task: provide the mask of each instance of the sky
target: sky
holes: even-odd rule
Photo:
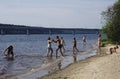
[[[22,25],[32,26],[39,27],[44,27],[65,28],[102,28],[103,25],[102,20],[101,12],[106,10],[106,9],[114,4],[117,0],[0,0],[0,23]]]

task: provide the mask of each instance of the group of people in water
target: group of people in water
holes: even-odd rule
[[[60,52],[63,57],[65,52],[65,48],[64,45],[65,47],[65,42],[62,36],[61,38],[58,36],[57,35],[55,40],[50,37],[48,37],[47,43],[48,41],[47,53],[47,57],[50,57],[48,56],[52,57],[53,53],[52,42],[53,44],[53,42],[57,44],[56,53],[56,57],[58,57],[58,50]],[[7,59],[14,59],[14,57],[13,46],[11,45],[7,47],[3,53],[4,53],[4,54]],[[73,39],[73,54],[76,54],[74,53],[79,52],[78,48],[77,47],[77,42],[75,36]],[[86,36],[83,36],[83,44],[86,44]]]
[[[47,53],[47,57],[52,57],[53,53],[52,42],[53,44],[53,42],[57,44],[57,47],[55,53],[56,51],[56,57],[58,57],[58,52],[60,52],[63,57],[65,52],[65,48],[64,45],[65,47],[65,42],[63,38],[63,37],[56,36],[56,39],[52,39],[51,37],[48,37],[47,44],[48,42]],[[6,48],[8,49],[5,49],[4,54],[7,58],[12,58],[13,59],[14,58],[13,47],[12,45],[11,45]],[[73,39],[73,54],[75,54],[80,51],[78,49],[77,46],[77,41],[75,36]],[[101,38],[102,40],[101,35],[100,33],[98,36],[98,48],[100,48],[101,44]],[[83,45],[86,45],[86,35],[83,35],[82,39],[83,41]]]
[[[60,40],[59,36],[56,36],[56,40],[54,40],[49,37],[48,38],[48,51],[47,56],[50,56],[52,57],[53,51],[52,46],[52,42],[53,42],[57,43],[56,56],[56,58],[59,50],[61,54],[63,56],[64,56],[63,53],[62,49],[63,49],[65,53],[65,50],[64,45],[65,43],[62,36]],[[50,55],[49,54],[50,52]]]
[[[65,52],[65,48],[64,45],[65,47],[65,42],[62,36],[61,38],[58,36],[57,35],[55,40],[49,37],[48,38],[48,42],[47,40],[48,44],[48,45],[47,58],[48,56],[52,57],[53,51],[52,46],[52,42],[57,43],[56,56],[57,58],[58,54],[58,50],[60,52],[63,57]],[[79,52],[78,47],[77,49],[77,44],[76,37],[74,37],[73,40],[73,54],[76,54],[74,53]],[[83,43],[85,46],[86,42],[86,36],[84,34],[83,39]]]

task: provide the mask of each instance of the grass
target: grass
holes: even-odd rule
[[[109,44],[112,44],[112,42],[107,39],[102,39],[102,43],[101,47],[103,47]]]

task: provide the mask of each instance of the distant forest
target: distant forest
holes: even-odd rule
[[[0,24],[0,34],[2,35],[11,34],[9,35],[14,34],[96,34],[102,30],[100,29],[91,29],[77,28],[50,28],[38,27],[34,27],[30,26],[20,25],[6,24]]]

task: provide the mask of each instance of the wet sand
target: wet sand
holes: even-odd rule
[[[110,54],[106,54],[107,51],[110,46],[105,46],[107,47],[102,47],[100,53],[97,54],[99,55],[94,56],[84,60],[77,62],[74,64],[69,65],[69,66],[62,70],[60,70],[51,74],[45,76],[41,78],[37,78],[40,79],[119,79],[120,77],[120,47],[118,50],[117,48],[117,53]]]

